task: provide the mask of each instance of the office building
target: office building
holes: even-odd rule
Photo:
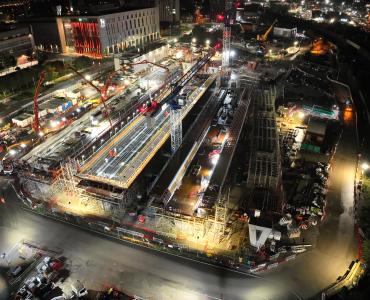
[[[14,57],[16,59],[24,55],[28,55],[34,51],[34,41],[32,33],[29,27],[22,27],[18,28],[14,28],[0,31],[0,57],[2,58],[10,56]]]
[[[159,11],[159,16],[160,22],[175,22],[173,23],[179,22],[180,18],[180,0],[156,0],[155,5],[158,7]]]
[[[157,7],[148,8],[101,14],[102,15],[74,16],[69,16],[57,17],[57,24],[62,51],[64,53],[76,53],[96,57],[123,52],[126,48],[135,47],[140,48],[156,40],[160,37],[159,28],[159,12]]]

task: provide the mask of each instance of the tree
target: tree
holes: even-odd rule
[[[16,64],[16,58],[15,60],[14,56],[10,55],[5,55],[2,59],[2,65],[5,67],[14,67]]]
[[[367,265],[369,265],[370,263],[370,240],[367,240],[367,239],[363,241],[362,248],[363,259],[364,259]]]
[[[44,52],[38,52],[37,57],[39,64],[42,65],[45,63],[48,58],[48,54]]]
[[[92,64],[92,60],[89,58],[85,56],[81,56],[81,57],[76,58],[73,63],[75,68],[79,69],[83,69],[91,66]]]

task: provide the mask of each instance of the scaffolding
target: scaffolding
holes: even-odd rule
[[[281,179],[280,151],[279,142],[279,137],[276,125],[275,114],[275,106],[276,90],[274,86],[273,88],[262,88],[256,96],[254,103],[253,135],[250,145],[250,156],[248,166],[248,170],[247,187],[252,190],[251,199],[256,199],[252,202],[258,203],[260,209],[276,211],[281,211],[280,204],[277,200],[276,193],[278,192]]]
[[[171,128],[171,147],[172,153],[175,153],[180,146],[182,141],[182,122],[181,109],[179,108],[171,108],[170,116]]]
[[[226,226],[228,218],[228,211],[226,205],[221,205],[216,207],[216,214],[203,218],[192,216],[184,216],[172,211],[167,211],[156,208],[155,217],[153,218],[154,222],[152,225],[157,234],[175,240],[179,247],[196,248],[199,250],[206,252],[226,251],[230,242],[231,234],[226,234]]]
[[[46,199],[49,203],[50,207],[59,206],[63,206],[63,202],[68,202],[68,205],[64,204],[66,212],[71,211],[77,214],[81,213],[82,216],[88,212],[93,214],[94,212],[98,215],[108,215],[115,210],[112,207],[112,202],[96,196],[92,193],[90,193],[83,187],[79,186],[81,179],[76,177],[78,166],[78,162],[71,159],[61,165],[61,171],[59,176],[50,187],[49,192]],[[119,208],[119,204],[114,206]]]

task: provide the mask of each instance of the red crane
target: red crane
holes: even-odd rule
[[[33,129],[36,134],[39,134],[40,130],[39,116],[38,103],[38,98],[40,90],[41,85],[45,78],[45,71],[42,71],[39,76],[39,79],[36,86],[33,100],[34,108],[33,106],[34,114]]]
[[[83,79],[101,95],[101,101],[103,105],[109,121],[111,129],[112,127],[113,129],[113,124],[111,119],[110,116],[108,108],[105,101],[107,100],[107,85],[106,85],[101,88],[98,87],[89,80],[85,78],[85,76],[72,66],[70,64],[68,67],[77,74],[77,75]]]

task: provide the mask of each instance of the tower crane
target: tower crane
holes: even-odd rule
[[[235,16],[235,8],[234,1],[232,0],[225,0],[225,16],[224,20],[223,37],[223,42],[222,63],[222,67],[226,70],[229,66],[230,59],[231,43],[231,26],[234,22]]]

